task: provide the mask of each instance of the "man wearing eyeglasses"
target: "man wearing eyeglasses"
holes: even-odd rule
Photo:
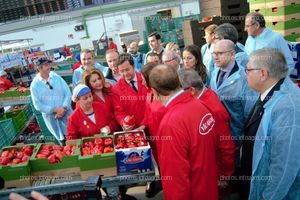
[[[249,196],[245,196],[245,199],[300,199],[300,141],[300,128],[299,124],[300,118],[300,90],[292,82],[288,76],[288,68],[286,60],[283,54],[278,49],[272,48],[264,48],[253,52],[250,56],[250,60],[247,66],[247,78],[249,86],[260,94],[256,104],[250,114],[245,127],[245,135],[253,137],[253,140],[245,140],[242,149],[242,172],[251,178],[251,184],[244,184],[243,187],[249,190],[250,185],[250,192]]]
[[[63,145],[65,141],[65,136],[67,125],[67,117],[72,113],[71,104],[71,94],[67,84],[60,76],[50,70],[51,68],[51,61],[44,58],[40,58],[36,63],[36,66],[38,73],[34,78],[31,84],[30,88],[32,101],[35,109],[41,112],[46,125],[49,130],[58,141]]]
[[[243,135],[243,127],[246,119],[251,109],[254,105],[257,98],[257,93],[252,90],[248,87],[245,73],[243,68],[238,65],[235,59],[235,45],[232,41],[228,40],[219,40],[215,45],[213,54],[215,62],[218,68],[217,68],[212,72],[212,76],[210,84],[211,88],[217,93],[221,101],[224,105],[228,112],[230,116],[230,129],[236,146],[237,162],[237,167],[239,167],[239,149],[241,144],[241,140]]]
[[[176,71],[180,70],[180,58],[178,54],[174,51],[165,51],[162,56],[162,60],[163,64],[168,65],[174,68]]]
[[[285,39],[278,33],[274,32],[270,29],[265,27],[265,21],[264,16],[259,13],[253,12],[255,13],[249,13],[246,15],[245,24],[245,31],[248,33],[248,37],[245,44],[245,50],[248,55],[249,55],[255,50],[265,48],[275,48],[280,50],[284,55],[287,61],[289,69],[290,72],[295,66],[291,52]]]

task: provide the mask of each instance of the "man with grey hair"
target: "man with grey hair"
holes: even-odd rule
[[[232,41],[235,45],[235,53],[236,51],[235,58],[236,60],[239,65],[245,68],[247,64],[249,59],[247,54],[244,50],[245,46],[238,42],[238,33],[237,29],[231,24],[229,23],[225,23],[223,24],[222,24],[216,28],[215,33],[214,42],[216,42],[222,39],[227,39]]]
[[[175,69],[176,71],[180,70],[180,58],[178,54],[174,51],[165,51],[162,56],[162,60],[163,64],[169,65]]]
[[[235,146],[233,140],[225,140],[221,138],[230,138],[231,134],[229,124],[230,118],[228,113],[224,106],[219,99],[216,93],[208,87],[206,87],[198,73],[193,69],[186,70],[182,69],[178,71],[180,81],[182,86],[185,90],[189,90],[195,98],[205,105],[208,109],[212,111],[217,121],[222,128],[221,132],[218,133],[220,137],[220,151],[218,151],[219,156],[218,156],[219,176],[222,177],[228,177],[232,175],[235,169]],[[221,168],[225,166],[228,168]],[[226,157],[226,159],[222,158]]]
[[[246,68],[248,84],[253,89],[260,93],[257,103],[250,114],[245,127],[245,135],[253,138],[253,140],[245,140],[243,145],[242,164],[243,172],[252,177],[250,190],[249,199],[300,199],[300,145],[300,127],[299,123],[300,119],[300,92],[296,85],[294,85],[288,76],[288,68],[286,60],[284,56],[278,49],[272,48],[264,48],[253,52],[250,56],[250,60]]]
[[[245,31],[247,31],[248,35],[248,37],[246,41],[245,48],[246,53],[249,55],[255,50],[263,48],[275,48],[280,50],[284,55],[287,61],[289,69],[289,71],[293,70],[295,66],[292,55],[287,43],[283,37],[278,33],[274,32],[270,29],[266,27],[265,26],[265,21],[264,16],[259,13],[253,12],[254,13],[249,13],[246,15],[245,24]]]
[[[257,98],[258,94],[252,90],[248,87],[245,73],[244,68],[239,66],[235,60],[235,46],[233,42],[229,40],[219,40],[215,45],[213,54],[215,62],[218,67],[213,71],[210,84],[211,88],[217,93],[221,101],[227,110],[230,116],[230,129],[234,140],[236,145],[236,155],[237,165],[239,165],[239,152],[241,140],[240,140],[243,135],[243,129],[245,121],[251,109],[254,105]]]
[[[170,179],[162,179],[163,190],[165,199],[183,199],[196,200],[200,197],[204,199],[218,200],[218,191],[217,184],[219,170],[216,161],[218,159],[217,154],[221,144],[218,142],[219,138],[218,134],[222,128],[216,121],[212,113],[200,102],[194,98],[190,92],[185,92],[181,87],[177,71],[173,68],[166,65],[158,65],[151,70],[149,79],[151,88],[155,97],[166,107],[165,112],[160,124],[157,136],[160,138],[170,138],[158,140],[158,157],[160,165],[160,169],[161,177],[170,177]],[[165,159],[167,158],[177,158],[175,159]],[[227,169],[228,165],[223,167]]]

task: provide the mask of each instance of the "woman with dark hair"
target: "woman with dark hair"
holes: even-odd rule
[[[120,128],[118,125],[114,115],[113,106],[112,93],[111,91],[112,87],[110,83],[106,82],[104,77],[101,71],[94,69],[95,70],[87,71],[89,70],[84,71],[82,78],[82,80],[83,84],[89,87],[93,96],[93,101],[98,103],[102,105],[106,110],[108,114],[109,121],[110,121],[112,126],[111,126],[113,130],[110,130],[110,132],[116,131]]]
[[[157,133],[161,119],[162,119],[165,108],[157,99],[155,99],[149,84],[149,77],[152,70],[157,64],[153,62],[150,62],[143,66],[141,70],[143,82],[142,82],[147,88],[148,89],[146,101],[146,107],[145,116],[144,120],[142,124],[145,124],[147,127],[149,138],[149,140],[154,158],[159,168],[158,157],[158,151],[157,149],[159,145],[158,142],[159,142],[156,138],[158,137]],[[161,182],[159,181],[152,181],[147,184],[146,191],[146,195],[149,199],[150,198],[154,197],[156,194],[162,190]]]
[[[184,69],[193,69],[198,72],[204,83],[206,83],[207,77],[207,71],[205,66],[202,61],[201,51],[199,47],[195,45],[188,45],[190,46],[186,46],[183,51],[183,59]]]

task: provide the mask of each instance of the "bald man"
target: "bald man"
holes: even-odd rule
[[[129,47],[130,47],[130,50],[129,51],[134,60],[135,70],[138,72],[140,72],[143,65],[144,64],[145,54],[138,52],[138,43],[136,42],[132,42]]]
[[[184,199],[195,200],[201,199],[210,200],[214,200],[218,199],[218,166],[216,162],[217,158],[217,153],[219,146],[218,137],[218,133],[221,127],[218,126],[212,113],[198,100],[188,91],[184,91],[181,86],[177,72],[175,69],[166,65],[157,65],[150,73],[150,85],[154,95],[157,100],[166,107],[165,113],[161,122],[158,132],[158,156],[160,167],[161,177],[165,177],[162,181],[165,200],[180,200]]]
[[[245,73],[244,68],[238,65],[235,59],[235,45],[232,41],[228,40],[220,40],[215,44],[214,48],[213,55],[215,62],[218,67],[212,73],[211,83],[211,87],[218,95],[221,101],[227,110],[230,116],[230,129],[234,140],[236,145],[236,152],[237,156],[236,158],[238,167],[240,162],[239,149],[241,145],[241,141],[243,136],[243,129],[245,121],[250,111],[254,105],[257,98],[258,94],[248,87]]]

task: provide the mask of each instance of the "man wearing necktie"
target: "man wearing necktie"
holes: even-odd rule
[[[211,88],[215,91],[228,112],[230,116],[230,130],[232,134],[232,139],[234,140],[236,149],[236,170],[233,176],[238,176],[240,169],[240,154],[241,140],[243,136],[243,129],[244,125],[249,113],[257,100],[258,94],[254,91],[249,88],[247,84],[246,75],[243,67],[239,66],[235,59],[235,45],[232,41],[223,39],[215,43],[213,55],[217,67],[212,73],[210,84]],[[232,187],[232,193],[239,193],[239,183],[236,181],[231,181],[229,182]]]
[[[242,147],[242,156],[241,163],[243,179],[242,184],[242,199],[300,199],[300,133],[300,128],[299,124],[300,116],[300,90],[292,82],[288,76],[288,67],[287,62],[283,54],[278,49],[272,48],[264,48],[253,52],[250,56],[250,59],[246,69],[248,82],[249,86],[260,94],[259,98],[256,105],[252,110],[245,124],[244,130],[245,136]]]
[[[135,71],[134,65],[134,61],[131,55],[127,53],[124,53],[119,56],[118,68],[121,78],[116,84],[113,88],[113,99],[114,107],[116,118],[119,124],[125,129],[127,129],[123,122],[126,116],[134,116],[136,122],[133,129],[141,126],[144,117],[145,103],[147,93],[147,89],[142,83],[142,78],[140,73]]]

